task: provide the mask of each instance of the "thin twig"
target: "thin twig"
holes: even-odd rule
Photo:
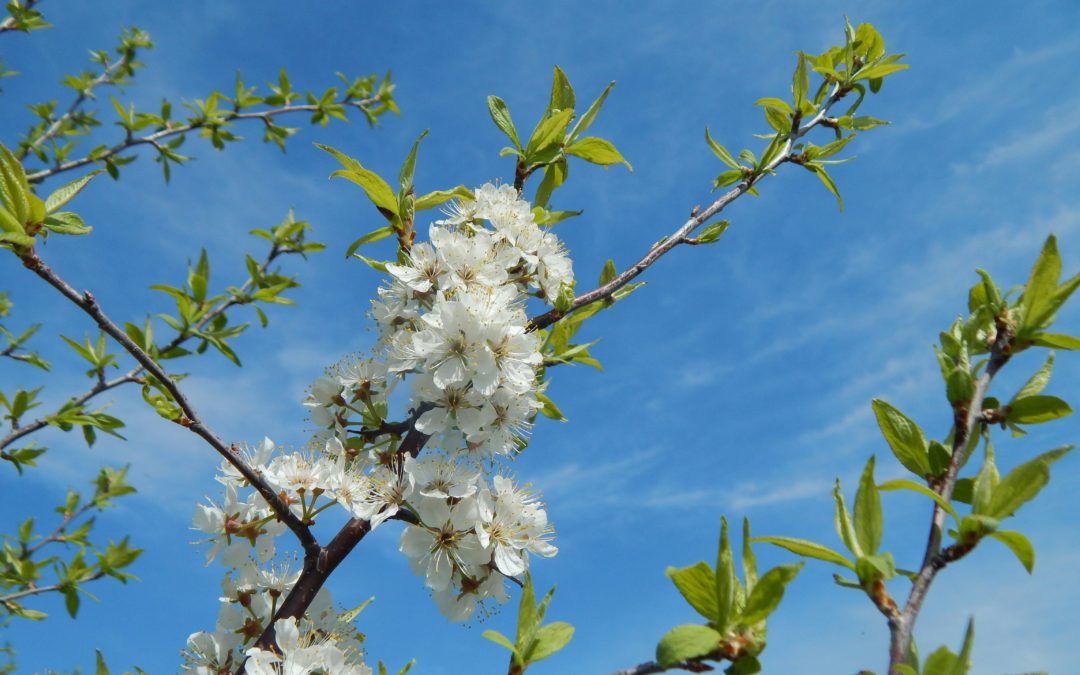
[[[211,123],[200,121],[174,126],[170,126],[146,136],[138,137],[130,136],[109,148],[93,156],[87,156],[59,164],[52,167],[28,174],[27,178],[30,183],[38,183],[57,174],[110,158],[138,145],[157,145],[161,140],[202,128],[240,120],[258,119],[267,122],[276,116],[298,112],[314,112],[320,107],[315,104],[302,104],[300,105],[288,105],[264,111],[244,113],[233,111],[226,112],[220,119]],[[372,97],[358,100],[339,101],[340,105],[347,105],[365,111],[373,104],[381,100],[379,94]]]
[[[955,545],[941,549],[946,513],[935,501],[929,534],[922,564],[913,583],[903,610],[900,614],[889,619],[890,637],[890,674],[896,666],[905,663],[915,624],[933,579],[939,571],[971,550],[971,545]],[[960,408],[955,411],[952,454],[944,475],[930,486],[947,502],[952,498],[962,460],[969,442],[984,423],[982,405],[993,377],[1010,359],[1013,334],[1004,321],[996,320],[997,332],[986,369],[976,381],[973,396],[966,410]]]
[[[839,85],[835,85],[832,91],[816,115],[790,134],[783,148],[769,164],[724,194],[703,210],[697,211],[674,232],[655,245],[636,263],[602,286],[574,298],[566,312],[554,309],[530,319],[529,330],[535,330],[546,328],[575,310],[598,301],[609,299],[617,291],[643,272],[665,254],[679,244],[694,244],[689,235],[750,189],[781,164],[792,160],[791,150],[799,139],[825,120],[829,109],[848,92]]]
[[[24,265],[92,318],[102,330],[122,346],[148,373],[154,377],[169,394],[181,412],[176,422],[199,436],[238,471],[266,501],[281,521],[293,532],[307,554],[319,551],[320,547],[309,527],[300,520],[282,500],[261,474],[248,465],[234,445],[227,445],[204,423],[175,380],[106,315],[90,292],[79,293],[49,267],[31,250],[22,257]]]
[[[128,64],[129,54],[125,52],[114,64],[106,65],[103,71],[82,90],[78,94],[65,113],[58,118],[39,136],[33,141],[19,150],[15,157],[21,160],[31,151],[36,149],[53,138],[61,129],[65,122],[71,119],[84,102],[91,97],[93,89],[103,84],[114,82],[113,77],[117,71],[121,70]]]
[[[160,353],[180,346],[193,337],[194,333],[200,331],[218,316],[232,307],[243,303],[242,297],[254,282],[250,277],[240,288],[238,294],[233,294],[207,313],[195,326],[193,331],[178,333],[170,342],[158,349]],[[123,375],[108,381],[100,379],[89,390],[67,401],[64,406],[73,407],[80,406],[98,395],[115,387],[128,383],[143,383],[141,376],[145,369],[141,363]],[[46,415],[20,427],[0,440],[0,452],[16,441],[49,425],[49,420],[54,414]],[[275,259],[281,255],[293,252],[274,245],[258,269],[260,275],[265,274]]]
[[[16,22],[13,16],[9,16],[0,23],[0,34],[6,32],[19,30],[16,26]],[[41,0],[26,0],[23,4],[23,9],[30,10]]]

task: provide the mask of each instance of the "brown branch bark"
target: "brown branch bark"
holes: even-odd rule
[[[60,277],[31,250],[22,257],[24,265],[92,318],[102,330],[123,347],[140,365],[147,372],[155,377],[170,395],[182,413],[176,422],[199,436],[238,471],[267,502],[278,518],[293,532],[306,552],[319,551],[319,545],[309,527],[294,514],[259,473],[246,464],[235,445],[226,445],[202,420],[175,380],[152,358],[129,338],[103,311],[89,290],[81,294]]]
[[[782,150],[773,161],[759,171],[738,184],[701,211],[695,209],[691,216],[682,226],[655,245],[637,262],[606,284],[574,298],[568,310],[562,311],[554,309],[530,319],[529,330],[543,329],[558,321],[575,310],[598,301],[610,299],[612,295],[639,275],[666,253],[680,244],[692,244],[697,243],[689,237],[696,230],[759,182],[781,164],[792,160],[791,150],[799,139],[826,120],[829,109],[848,92],[837,84],[817,114],[790,134]]]
[[[142,382],[141,375],[145,370],[141,363],[123,375],[111,380],[100,379],[88,390],[68,400],[65,405],[81,406],[98,395],[124,384]],[[51,415],[45,415],[14,430],[0,440],[0,457],[7,455],[2,451],[18,440],[48,426]],[[195,326],[194,331],[200,331],[218,316],[232,307],[241,304],[241,295],[251,287],[252,281],[250,277],[240,288],[240,295],[235,294],[222,301],[205,315]],[[275,259],[289,251],[283,250],[275,245],[271,247],[267,256],[258,268],[260,274],[265,274]],[[177,334],[171,341],[159,348],[161,352],[180,346],[192,338],[192,332]]]
[[[959,559],[971,551],[971,546],[956,544],[942,550],[941,544],[944,532],[946,513],[935,501],[924,557],[905,604],[903,611],[889,619],[890,638],[889,673],[893,673],[896,666],[905,663],[915,624],[930,587],[938,572],[951,562]],[[985,371],[977,380],[971,401],[966,410],[958,410],[955,414],[952,449],[952,454],[944,475],[930,486],[947,502],[951,499],[967,444],[985,422],[982,409],[982,405],[993,377],[1010,359],[1013,336],[1008,326],[998,319],[996,339],[991,347],[990,357]]]
[[[276,650],[274,621],[284,618],[300,619],[313,601],[316,595],[333,572],[371,530],[370,520],[351,518],[325,547],[306,555],[300,577],[287,596],[253,647],[265,650]],[[413,411],[409,421],[409,430],[398,449],[398,457],[403,459],[406,455],[416,457],[430,437],[416,429],[415,424],[424,408]],[[411,515],[406,512],[400,512],[394,519],[414,522]],[[243,663],[236,673],[244,673]]]

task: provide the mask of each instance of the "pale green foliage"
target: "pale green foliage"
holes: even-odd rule
[[[558,621],[544,624],[543,620],[548,606],[554,593],[554,587],[547,592],[540,602],[536,603],[530,574],[526,574],[521,593],[518,610],[517,628],[514,641],[495,630],[487,630],[481,635],[486,639],[510,651],[510,665],[508,672],[512,675],[523,673],[530,665],[548,657],[563,649],[573,636],[574,628],[566,622]]]

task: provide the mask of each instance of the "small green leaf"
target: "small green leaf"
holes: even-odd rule
[[[484,630],[481,636],[486,639],[505,648],[513,654],[517,656],[517,651],[515,647],[507,637],[496,630]]]
[[[1030,575],[1033,571],[1035,555],[1033,547],[1029,540],[1022,534],[1016,531],[1000,530],[990,534],[991,537],[999,541],[1009,548],[1028,572]]]
[[[739,170],[741,167],[731,154],[720,144],[713,140],[709,132],[708,127],[705,127],[705,139],[710,148],[717,157],[725,164],[734,169]]]
[[[694,565],[681,568],[668,567],[665,573],[672,581],[680,593],[691,606],[708,621],[716,623],[718,616],[718,611],[716,585],[716,578],[712,569],[708,564],[702,561]]]
[[[596,137],[584,137],[567,146],[564,150],[566,154],[578,157],[592,163],[606,166],[620,163],[625,164],[632,172],[632,166],[621,155],[609,141]]]
[[[985,514],[995,518],[1002,519],[1015,513],[1022,505],[1035,497],[1048,482],[1050,477],[1049,466],[1072,449],[1072,446],[1063,446],[1041,455],[1016,467],[1003,477],[995,489]]]
[[[388,225],[376,229],[368,233],[351,243],[346,250],[345,257],[349,257],[353,255],[358,248],[364,244],[371,243],[381,240],[394,234],[395,230]]]
[[[854,527],[856,537],[863,551],[868,554],[876,553],[881,541],[883,525],[880,497],[873,476],[875,458],[871,456],[866,465],[861,477],[854,505]]]
[[[722,636],[711,628],[699,625],[687,624],[673,628],[662,637],[656,649],[656,660],[659,665],[666,668],[679,663],[704,656],[718,648]]]
[[[563,649],[573,636],[574,628],[571,624],[565,622],[557,621],[545,625],[539,628],[536,634],[536,644],[529,655],[529,662],[533,663],[542,660]]]
[[[102,172],[101,170],[96,170],[84,176],[62,186],[50,194],[45,203],[45,209],[47,213],[51,214],[63,206],[76,196],[94,177]]]
[[[751,542],[772,544],[801,556],[808,557],[839,565],[854,571],[855,567],[852,562],[839,553],[829,548],[811,541],[788,537],[772,536],[761,536],[752,538]]]
[[[909,418],[890,404],[880,399],[873,399],[872,405],[879,427],[893,453],[903,466],[921,478],[931,473],[927,453],[927,443],[921,429]]]
[[[776,608],[783,597],[787,584],[791,582],[801,569],[804,563],[800,562],[793,564],[782,565],[768,571],[760,578],[747,598],[745,607],[739,619],[740,623],[750,625],[766,619]]]
[[[488,112],[495,124],[511,141],[516,149],[521,150],[521,145],[515,128],[506,105],[501,98],[493,95],[487,97]]]
[[[891,491],[904,489],[913,491],[928,497],[934,501],[959,523],[959,517],[952,505],[945,501],[943,497],[926,486],[907,479],[895,479],[878,485],[878,489],[882,491]]]
[[[1017,424],[1036,424],[1048,422],[1071,414],[1072,410],[1066,402],[1058,397],[1045,395],[1032,395],[1012,401],[1008,408],[1007,421]]]

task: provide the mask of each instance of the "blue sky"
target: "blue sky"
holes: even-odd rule
[[[536,672],[596,674],[647,660],[664,629],[696,618],[663,575],[663,568],[712,558],[721,513],[734,520],[750,514],[755,532],[803,536],[834,545],[830,483],[838,475],[850,489],[868,454],[878,454],[879,477],[900,475],[870,416],[869,399],[886,397],[940,438],[950,418],[929,345],[964,306],[974,267],[986,267],[1004,287],[1021,282],[1045,235],[1057,233],[1067,272],[1080,268],[1078,77],[1080,7],[1070,2],[463,3],[235,3],[47,2],[41,5],[56,27],[33,36],[3,36],[4,61],[23,75],[4,81],[2,140],[11,144],[29,118],[20,103],[54,97],[61,74],[84,66],[85,49],[109,46],[119,26],[135,23],[158,43],[130,96],[145,105],[230,88],[235,68],[254,83],[271,80],[284,65],[298,85],[327,86],[336,71],[358,74],[393,69],[402,115],[372,132],[361,123],[303,130],[284,155],[255,141],[218,153],[189,141],[198,158],[163,187],[156,164],[140,160],[117,185],[102,179],[76,205],[95,230],[91,238],[50,242],[43,255],[75,285],[91,288],[115,319],[129,320],[169,308],[149,284],[178,282],[201,245],[211,250],[214,280],[230,284],[242,271],[242,253],[259,248],[245,232],[277,222],[293,207],[331,247],[299,272],[298,308],[272,310],[270,330],[251,330],[237,342],[243,370],[214,355],[190,363],[187,386],[198,409],[228,439],[303,442],[302,390],[327,364],[372,342],[364,311],[379,277],[340,255],[347,243],[380,223],[355,187],[324,180],[332,165],[310,142],[332,144],[391,176],[415,136],[429,127],[416,170],[420,190],[509,179],[513,167],[496,153],[505,143],[486,115],[484,97],[497,92],[525,128],[546,104],[552,64],[563,66],[583,101],[619,81],[593,131],[614,141],[636,170],[576,165],[554,204],[586,213],[560,227],[581,279],[591,282],[608,256],[623,268],[709,198],[709,182],[721,168],[701,139],[705,124],[727,147],[747,145],[764,124],[753,100],[786,92],[796,49],[817,52],[837,40],[843,15],[873,23],[912,66],[864,104],[864,112],[893,121],[848,146],[858,159],[833,173],[846,201],[843,213],[813,177],[791,167],[727,211],[733,226],[717,246],[676,251],[647,272],[648,287],[586,325],[606,372],[571,367],[557,371],[550,392],[571,422],[538,424],[529,450],[512,469],[544,491],[559,536],[560,554],[533,567],[539,586],[559,585],[549,616],[577,625],[574,642]],[[9,529],[28,511],[46,516],[69,485],[84,486],[99,465],[128,463],[140,493],[98,518],[102,535],[130,533],[147,551],[134,569],[138,584],[99,583],[75,622],[53,601],[40,605],[55,615],[43,624],[17,623],[6,631],[26,672],[89,666],[96,646],[116,668],[136,663],[152,673],[173,671],[185,637],[214,621],[219,570],[205,567],[188,525],[195,502],[211,491],[216,458],[197,440],[153,417],[130,390],[111,398],[129,426],[127,444],[104,439],[90,451],[76,438],[53,433],[41,469],[4,480],[3,524]],[[1079,586],[1080,540],[1074,521],[1080,464],[1071,456],[1058,463],[1051,486],[1009,526],[1028,533],[1039,555],[1033,577],[991,541],[938,579],[916,632],[923,651],[959,642],[967,615],[976,614],[975,672],[1065,671],[1080,660]],[[418,673],[501,672],[505,653],[479,637],[484,628],[510,629],[513,608],[463,627],[444,622],[396,549],[397,530],[390,524],[366,541],[330,581],[343,606],[377,596],[360,620],[371,656],[395,665],[416,657]],[[888,638],[884,622],[862,595],[833,586],[825,565],[808,565],[771,621],[766,672],[832,673],[882,667]],[[10,261],[0,268],[0,285],[17,304],[14,323],[42,321],[48,334],[83,335],[88,322]],[[886,495],[887,543],[902,566],[914,566],[925,537],[929,506],[917,497]],[[1080,424],[1069,419],[999,443],[999,463],[1005,468],[1052,446],[1080,438]],[[53,402],[82,387],[80,367],[57,339],[38,340],[56,366],[45,391]],[[1049,393],[1075,397],[1080,358],[1062,353]],[[1035,369],[1041,356],[1028,354],[1009,365],[997,390],[1007,395]],[[36,376],[4,363],[0,375],[5,390]],[[1080,311],[1074,305],[1059,316],[1061,332],[1080,332]],[[791,556],[760,547],[761,564],[785,563]]]

